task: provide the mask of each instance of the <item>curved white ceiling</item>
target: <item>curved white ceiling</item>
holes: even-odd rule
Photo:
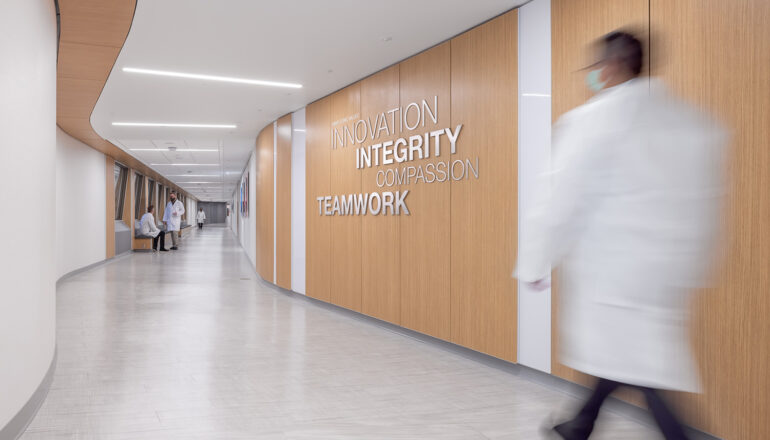
[[[379,70],[432,46],[527,1],[523,0],[403,0],[373,1],[348,0],[139,0],[130,33],[91,116],[91,123],[97,133],[130,153],[202,200],[228,200],[252,151],[259,130],[275,119]],[[123,67],[129,67],[303,84],[301,90],[148,75],[124,72]],[[113,122],[189,123],[196,124],[236,124],[235,129],[112,126]],[[215,151],[166,152],[168,146],[184,149],[204,149]],[[186,166],[173,164],[214,164]]]

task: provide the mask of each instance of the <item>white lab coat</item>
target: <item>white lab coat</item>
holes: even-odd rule
[[[198,211],[196,215],[197,224],[198,223],[204,223],[206,216],[204,211]]]
[[[157,237],[161,231],[157,228],[153,214],[148,212],[143,215],[140,221],[140,234],[146,236]]]
[[[185,211],[184,204],[177,199],[173,204],[169,201],[167,205],[164,213],[163,220],[167,225],[167,231],[179,231],[181,226],[181,218]]]
[[[528,235],[524,237],[515,275],[525,282],[549,277],[551,266],[559,266],[560,299],[559,318],[561,363],[588,374],[621,382],[663,389],[698,391],[698,378],[687,336],[691,292],[706,282],[719,228],[719,209],[724,190],[723,178],[725,135],[716,123],[670,95],[656,79],[636,79],[599,93],[584,105],[564,115],[555,126],[552,167],[550,177],[551,193],[526,221]]]

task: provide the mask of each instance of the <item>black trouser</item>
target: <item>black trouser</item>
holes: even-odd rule
[[[638,390],[644,394],[648,407],[666,440],[683,440],[687,438],[681,425],[674,414],[669,408],[657,390],[650,388],[622,383],[600,378],[593,393],[575,418],[556,427],[556,431],[566,439],[573,440],[583,440],[588,439],[593,429],[594,423],[598,416],[602,404],[609,395],[620,387],[626,387]]]
[[[165,249],[165,231],[160,231],[159,235],[155,237],[153,237],[153,249]],[[160,243],[160,248],[158,248],[158,240]]]
[[[201,222],[198,223],[199,229],[202,229],[203,225],[203,223]]]

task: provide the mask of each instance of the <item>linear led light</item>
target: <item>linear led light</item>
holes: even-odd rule
[[[143,148],[138,149],[130,149],[130,151],[146,151],[169,152],[218,152],[218,149],[179,149],[173,150],[167,149]]]
[[[260,80],[220,76],[209,75],[158,70],[150,69],[127,67],[121,69],[125,72],[164,76],[173,77],[204,80],[236,83],[276,87],[297,88],[303,88],[301,84],[282,82]]]
[[[127,126],[150,127],[167,127],[190,128],[237,128],[236,124],[197,124],[175,123],[155,123],[133,122],[112,122],[112,126]]]
[[[297,132],[304,132],[307,130],[303,129],[295,129],[292,131]]]
[[[149,164],[152,166],[219,166],[219,164],[201,164],[195,163],[191,164],[175,163],[167,163],[163,164],[159,163],[154,163],[156,164]]]

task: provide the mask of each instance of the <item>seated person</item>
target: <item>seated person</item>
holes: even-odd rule
[[[154,217],[154,206],[149,204],[147,212],[142,217],[140,221],[140,234],[143,235],[153,237],[153,246],[152,244],[153,251],[168,251],[165,248],[165,232],[159,229],[156,225]],[[158,241],[160,241],[160,247],[158,250]]]

